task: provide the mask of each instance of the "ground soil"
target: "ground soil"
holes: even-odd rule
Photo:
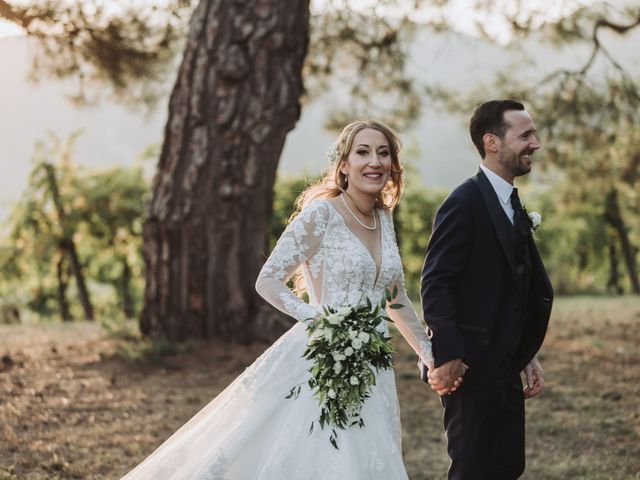
[[[98,325],[85,323],[51,324],[0,326],[0,479],[118,479],[216,395],[267,347],[263,344],[236,346],[220,342],[186,344],[176,347],[142,341],[127,328],[108,331]],[[640,479],[640,299],[636,297],[608,298],[563,298],[556,302],[547,340],[540,355],[545,371],[545,391],[537,398],[527,401],[527,471],[523,479]],[[412,480],[444,479],[448,463],[441,423],[442,411],[439,400],[418,378],[414,353],[397,337],[396,375],[402,412],[404,460]]]

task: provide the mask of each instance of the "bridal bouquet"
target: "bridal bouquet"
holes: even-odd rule
[[[393,292],[387,291],[378,304],[372,304],[368,298],[356,306],[345,306],[338,308],[324,307],[322,317],[309,326],[308,333],[310,338],[303,357],[313,361],[308,384],[320,404],[320,416],[318,420],[321,428],[329,426],[333,429],[329,441],[337,449],[337,429],[345,429],[352,426],[364,427],[364,421],[360,414],[363,405],[376,381],[376,372],[391,368],[393,348],[389,338],[375,328],[383,321],[392,321],[386,316],[385,305],[397,296],[397,287]],[[302,387],[298,385],[292,388],[287,398],[297,398]],[[402,308],[403,304],[393,303],[389,307],[395,309]],[[314,422],[312,422],[309,433],[313,432]]]

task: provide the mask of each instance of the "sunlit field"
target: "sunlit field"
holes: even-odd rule
[[[134,324],[108,332],[96,325],[76,323],[35,326],[0,326],[0,479],[118,479],[217,394],[257,356],[267,345],[233,346],[221,343],[181,345],[151,344],[138,339]],[[636,297],[609,298],[579,297],[558,299],[541,356],[545,370],[546,389],[541,396],[527,402],[527,470],[524,479],[640,479],[640,351],[640,300]],[[402,340],[397,338],[396,372],[403,419],[405,460],[411,480],[441,479],[446,476],[447,460],[441,424],[442,410],[437,397],[418,379],[414,356]]]

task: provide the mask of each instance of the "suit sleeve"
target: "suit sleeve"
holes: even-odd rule
[[[457,315],[455,303],[456,290],[459,286],[459,278],[467,263],[472,243],[473,225],[470,207],[460,195],[451,194],[436,213],[433,231],[428,244],[426,257],[421,276],[421,296],[424,318],[430,331],[433,351],[436,367],[451,360],[465,357],[464,341],[457,327]]]

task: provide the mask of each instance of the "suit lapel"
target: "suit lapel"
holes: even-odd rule
[[[484,173],[479,168],[478,172],[472,179],[478,187],[482,195],[488,211],[490,218],[499,240],[515,280],[518,279],[516,268],[514,249],[509,229],[513,228],[506,216],[495,191]],[[520,283],[516,282],[517,286]]]

